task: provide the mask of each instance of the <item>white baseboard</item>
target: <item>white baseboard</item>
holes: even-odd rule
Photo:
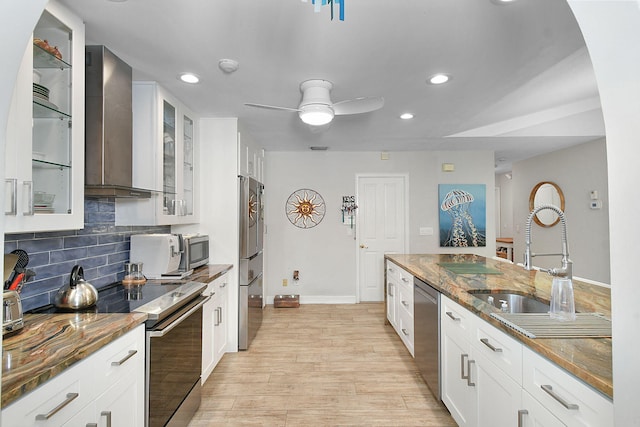
[[[300,295],[300,304],[355,304],[356,300],[355,296],[306,296]],[[274,296],[267,296],[267,304],[273,305],[274,301]]]

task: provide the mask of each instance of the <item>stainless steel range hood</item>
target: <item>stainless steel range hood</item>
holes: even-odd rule
[[[86,46],[85,77],[85,109],[85,197],[109,197],[150,198],[151,191],[132,187],[132,128],[133,124],[132,111],[132,68],[102,45]]]

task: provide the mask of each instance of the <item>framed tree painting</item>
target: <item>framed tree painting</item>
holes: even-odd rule
[[[486,247],[486,184],[439,184],[439,234],[441,247]]]

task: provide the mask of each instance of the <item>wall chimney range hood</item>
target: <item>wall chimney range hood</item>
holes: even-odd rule
[[[133,141],[132,132],[133,125],[132,108],[132,68],[101,44],[85,47],[85,109],[85,197],[146,198],[151,197],[151,191],[132,187],[132,145]]]

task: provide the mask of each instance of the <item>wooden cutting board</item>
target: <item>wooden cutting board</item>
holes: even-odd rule
[[[7,281],[9,278],[14,269],[19,258],[18,255],[12,254],[5,254],[4,257],[4,276],[3,283]]]

